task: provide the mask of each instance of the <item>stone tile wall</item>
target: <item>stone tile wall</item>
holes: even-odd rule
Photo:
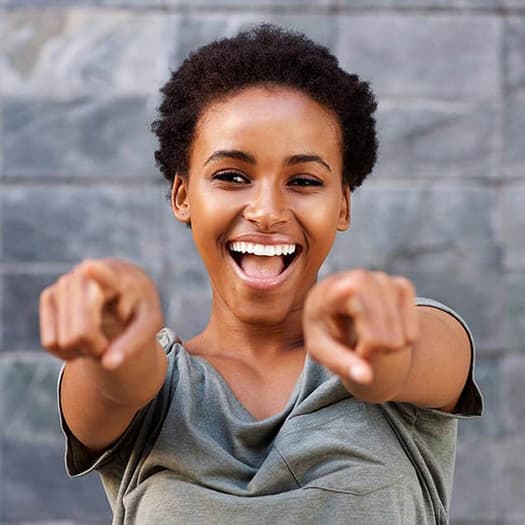
[[[525,0],[104,0],[0,0],[0,523],[108,523],[109,511],[96,476],[70,481],[63,473],[63,446],[56,415],[55,382],[60,363],[39,350],[37,304],[40,289],[85,257],[123,256],[144,264],[161,287],[167,322],[186,338],[206,323],[209,295],[205,273],[194,249],[189,231],[174,221],[165,198],[166,188],[151,159],[155,144],[148,130],[158,102],[158,89],[189,50],[218,36],[229,35],[263,20],[299,29],[334,50],[344,67],[371,81],[379,97],[380,160],[373,176],[353,197],[353,226],[337,239],[335,250],[323,269],[325,273],[355,266],[378,268],[410,277],[420,293],[451,305],[470,323],[478,344],[477,377],[486,398],[486,416],[477,422],[461,423],[452,517],[454,525],[525,524],[525,138]]]

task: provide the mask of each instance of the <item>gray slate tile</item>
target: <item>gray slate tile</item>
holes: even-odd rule
[[[477,9],[483,9],[500,7],[505,0],[342,0],[341,4],[350,8],[372,8],[383,7],[395,9],[403,8],[426,9],[458,9],[456,8],[466,9],[470,8]]]
[[[484,406],[483,416],[459,424],[458,440],[468,448],[468,446],[475,447],[480,440],[503,438],[512,432],[511,427],[505,416],[503,406],[506,401],[503,386],[506,380],[505,357],[495,358],[488,358],[477,354],[475,366],[475,378],[483,396]]]
[[[497,124],[497,110],[495,104],[465,102],[423,101],[380,99],[377,115],[377,126],[379,138],[379,151],[378,162],[374,172],[378,176],[386,178],[399,177],[424,177],[435,180],[440,180],[466,177],[473,178],[493,178],[496,174],[496,163],[499,150],[499,130]]]
[[[520,271],[525,270],[525,244],[524,240],[525,222],[525,216],[523,212],[523,204],[525,201],[525,184],[519,183],[506,186],[502,189],[501,196],[501,210],[504,240],[505,244],[505,263],[506,269],[513,271]]]
[[[517,178],[523,180],[525,177],[525,142],[523,136],[523,131],[525,124],[525,87],[518,90],[511,91],[505,99],[505,106],[502,117],[503,119],[503,156],[502,171],[504,176],[511,178]]]
[[[422,97],[455,100],[460,97],[469,100],[482,100],[494,97],[499,93],[499,47],[502,36],[501,23],[497,16],[485,15],[481,16],[461,17],[442,14],[430,16],[414,14],[381,14],[373,15],[355,14],[338,16],[338,42],[335,49],[343,68],[358,73],[364,80],[369,80],[381,96]],[[453,60],[446,59],[453,55]]]
[[[320,44],[331,47],[335,44],[336,15],[317,14],[313,15],[283,13],[279,14],[246,11],[242,12],[211,12],[180,14],[174,20],[175,49],[172,59],[172,65],[175,69],[191,52],[215,39],[235,36],[239,31],[246,30],[261,23],[273,23],[282,27],[302,32]]]
[[[505,19],[505,38],[504,42],[505,62],[505,84],[507,90],[513,90],[521,88],[525,88],[525,16],[510,16]],[[525,0],[522,5],[525,7]]]
[[[0,343],[0,351],[33,350],[40,349],[38,306],[40,292],[58,278],[58,274],[43,273],[34,275],[17,274],[13,275],[0,274],[0,280],[3,293],[1,298],[2,304],[0,322],[3,326]]]
[[[457,451],[457,457],[451,508],[451,522],[464,522],[472,524],[503,523],[502,519],[506,510],[506,496],[501,483],[501,469],[498,455],[501,450],[496,440],[486,439],[479,439],[475,444],[459,441]],[[465,422],[465,426],[472,422]]]
[[[4,522],[17,522],[26,521],[39,522],[43,520],[63,520],[68,519],[88,523],[92,520],[110,522],[111,518],[108,504],[98,477],[93,475],[83,479],[70,479],[66,476],[64,466],[64,446],[62,441],[35,444],[32,440],[1,438],[1,443],[3,461],[0,476],[2,487],[0,493],[3,514],[0,518]]]
[[[122,257],[150,263],[159,262],[164,252],[165,223],[172,219],[168,202],[164,198],[164,186],[138,186],[117,185],[113,186],[100,184],[93,186],[58,186],[35,185],[6,187],[2,192],[1,231],[4,242],[1,260],[5,262],[75,262],[90,257]]]
[[[71,176],[118,177],[142,177],[146,179],[157,176],[153,158],[154,140],[149,128],[154,117],[153,100],[136,96],[115,98],[93,98],[85,97],[62,101],[47,99],[4,98],[1,110],[3,140],[1,144],[4,174],[22,176]]]
[[[80,9],[36,9],[7,10],[1,23],[0,94],[7,95],[37,97],[76,97],[84,95],[151,95],[155,93],[168,75],[169,58],[171,46],[170,22],[171,16],[161,12],[137,12],[120,10]]]
[[[430,297],[450,305],[463,315],[473,330],[480,350],[503,350],[503,319],[504,281],[502,271],[503,262],[497,208],[496,191],[472,186],[438,184],[419,186],[410,183],[392,184],[382,182],[357,191],[352,198],[352,224],[350,230],[337,237],[335,247],[326,265],[327,271],[337,271],[355,267],[379,269],[396,274],[404,275],[413,280],[419,295]]]
[[[508,429],[508,436],[524,435],[525,431],[525,407],[523,401],[525,394],[525,382],[523,381],[525,370],[525,352],[520,355],[511,355],[506,357],[501,366],[501,379],[502,401],[500,406],[500,410],[504,418],[506,428]]]
[[[506,288],[507,294],[506,298],[505,323],[506,347],[509,352],[516,352],[525,355],[525,271],[520,272],[511,272],[506,275]]]
[[[3,356],[0,360],[0,425],[2,436],[11,439],[34,440],[36,446],[41,442],[53,442],[62,439],[59,423],[56,394],[58,373],[61,365],[59,360],[42,352],[41,354],[36,353],[30,357],[14,356]]]

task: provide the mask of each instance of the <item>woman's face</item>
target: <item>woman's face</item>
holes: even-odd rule
[[[212,104],[200,118],[192,147],[188,179],[175,178],[172,201],[175,215],[182,221],[191,222],[194,239],[208,272],[213,290],[214,307],[226,308],[238,318],[246,322],[268,324],[283,322],[291,312],[301,310],[308,290],[315,284],[318,272],[334,241],[336,230],[346,229],[349,224],[349,190],[342,185],[341,132],[337,117],[303,93],[284,87],[258,87],[248,88],[225,100]]]

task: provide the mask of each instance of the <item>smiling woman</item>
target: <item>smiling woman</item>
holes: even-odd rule
[[[160,141],[156,162],[170,183],[171,205],[176,219],[189,225],[212,284],[212,302],[208,326],[185,343],[164,325],[157,290],[141,269],[123,260],[86,261],[41,293],[41,344],[66,361],[60,380],[61,421],[67,442],[67,468],[71,476],[81,475],[96,469],[101,475],[117,523],[330,523],[403,524],[447,523],[454,467],[457,419],[481,414],[482,401],[473,377],[474,345],[469,329],[459,315],[435,301],[415,297],[414,287],[406,278],[352,268],[318,282],[319,269],[329,253],[337,233],[350,227],[351,193],[373,169],[377,148],[373,115],[376,105],[368,84],[341,70],[328,50],[300,35],[265,25],[204,47],[190,56],[162,90],[164,97],[154,129]]]

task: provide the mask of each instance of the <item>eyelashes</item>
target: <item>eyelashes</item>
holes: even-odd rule
[[[221,171],[213,175],[212,180],[218,180],[226,182],[230,182],[238,184],[249,184],[249,179],[245,175],[240,172],[232,170],[224,170],[226,171]]]
[[[295,177],[287,184],[291,185],[303,187],[307,187],[311,186],[318,187],[323,185],[323,182],[317,179],[309,177]]]
[[[212,180],[216,180],[236,184],[250,184],[250,179],[241,172],[233,170],[224,170],[216,173],[212,176]],[[311,176],[294,176],[288,181],[287,185],[301,187],[319,187],[324,185],[323,181],[320,180]]]

